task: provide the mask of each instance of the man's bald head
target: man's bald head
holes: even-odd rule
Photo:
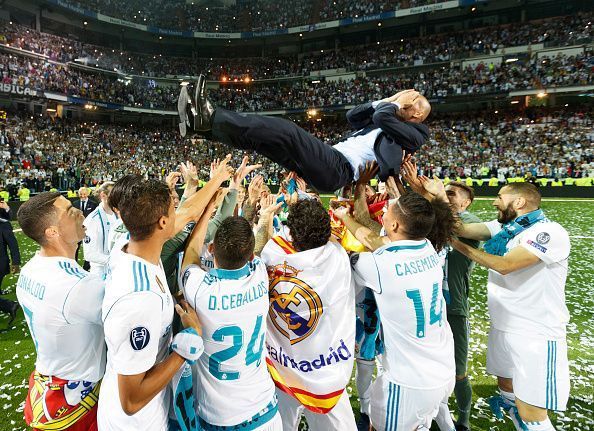
[[[404,121],[419,123],[423,122],[428,116],[431,110],[431,105],[425,97],[415,92],[414,99],[403,100],[402,98],[396,101],[401,104],[401,108],[396,113],[397,116]],[[411,97],[408,93],[406,96]]]
[[[413,105],[414,111],[415,111],[412,117],[409,121],[414,122],[420,123],[424,121],[428,116],[431,111],[431,106],[427,99],[423,95],[419,95],[415,101]]]

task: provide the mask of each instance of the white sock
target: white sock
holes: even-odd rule
[[[370,406],[371,386],[373,378],[373,374],[375,367],[375,361],[370,361],[358,359],[356,361],[356,385],[360,402],[360,412],[369,415],[370,413]]]
[[[507,392],[499,388],[499,391],[502,397],[510,404],[514,406],[516,405],[515,402],[515,396],[513,392]]]
[[[514,426],[517,431],[526,431],[523,422],[518,413],[515,401],[515,396],[513,392],[507,392],[499,388],[500,394],[505,401],[509,404],[513,406],[512,408],[507,411]]]
[[[555,431],[555,429],[551,422],[549,418],[547,417],[544,421],[536,422],[524,422],[525,425],[529,431]]]
[[[441,431],[454,431],[455,427],[447,402],[442,401],[440,404],[437,416],[434,419],[438,426]]]

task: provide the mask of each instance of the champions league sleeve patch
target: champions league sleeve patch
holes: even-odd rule
[[[550,240],[550,234],[549,234],[546,232],[542,232],[537,235],[536,240],[539,244],[547,244]]]
[[[147,328],[143,327],[137,327],[131,330],[130,337],[130,342],[133,349],[137,351],[144,349],[148,344],[150,340],[150,334]]]

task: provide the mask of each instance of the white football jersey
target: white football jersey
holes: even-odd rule
[[[120,251],[130,240],[130,234],[126,227],[121,219],[117,219],[116,223],[110,228],[108,238],[108,249],[111,254],[111,250],[116,250]]]
[[[443,271],[443,261],[428,240],[415,241],[403,240],[393,242],[382,247],[371,253],[366,252],[352,257],[353,268],[357,282],[374,290],[382,324],[385,349],[383,365],[390,381],[399,385],[414,389],[436,389],[447,385],[455,376],[453,336],[446,318],[446,309],[442,291]]]
[[[109,237],[109,233],[111,229],[117,222],[117,217],[114,213],[110,214],[106,213],[101,204],[86,217],[83,224],[86,228],[86,235],[83,242],[84,259],[90,262],[91,266],[90,273],[104,275],[109,257],[110,248]]]
[[[267,347],[271,374],[279,388],[299,400],[306,408],[317,413],[326,413],[337,405],[352,374],[355,342],[355,291],[349,259],[345,250],[336,241],[331,241],[320,247],[298,252],[288,240],[278,236],[271,239],[264,248],[261,255],[270,275],[270,305],[268,315],[269,328],[267,338]]]
[[[536,223],[519,234],[507,243],[507,252],[520,245],[538,257],[540,261],[533,266],[504,275],[489,269],[488,284],[488,304],[492,325],[499,330],[519,334],[533,334],[553,338],[564,338],[566,334],[566,326],[569,320],[569,312],[565,303],[565,285],[568,268],[568,259],[570,252],[570,240],[567,231],[559,224],[546,219]],[[501,224],[496,220],[485,223],[494,237],[501,229]]]
[[[207,272],[214,268],[214,256],[210,252],[208,249],[208,244],[204,244],[200,255],[200,268]]]
[[[273,382],[267,370],[265,357],[266,317],[269,305],[268,294],[268,278],[266,268],[257,257],[238,270],[213,269],[208,273],[195,265],[189,266],[183,273],[181,284],[186,299],[198,314],[202,327],[205,352],[195,365],[197,383],[201,386],[195,393],[198,404],[198,415],[209,424],[221,426],[233,426],[250,419],[268,406],[274,398],[275,391]]]
[[[99,430],[167,430],[170,389],[169,385],[155,396],[147,405],[134,415],[128,416],[121,407],[118,386],[118,375],[133,375],[145,372],[166,358],[171,340],[171,327],[174,310],[174,302],[169,290],[162,266],[156,266],[136,256],[115,249],[111,255],[102,310],[106,343],[108,351],[106,373],[101,387],[98,414],[98,422]]]
[[[37,253],[21,270],[17,284],[16,293],[21,306],[37,351],[36,370],[45,376],[54,376],[67,380],[79,380],[97,382],[102,378],[105,370],[105,347],[101,317],[101,307],[104,290],[104,283],[102,279],[83,270],[74,260],[63,257],[43,257]]]

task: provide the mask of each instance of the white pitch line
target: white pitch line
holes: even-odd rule
[[[594,239],[594,237],[592,236],[570,236],[571,239]]]
[[[585,198],[581,199],[559,198],[548,198],[544,197],[546,198],[542,198],[542,201],[549,202],[575,202],[594,203],[594,199]],[[493,201],[495,198],[495,196],[491,197],[475,197],[474,200],[487,201]],[[322,194],[321,197],[333,198],[336,195],[330,194]]]
[[[20,228],[12,230],[15,232],[22,232],[22,229]]]
[[[578,199],[552,198],[543,198],[540,200],[547,202],[579,202],[594,203],[594,199],[588,199],[586,198],[582,199]],[[475,197],[474,200],[490,201],[495,199],[495,197]]]

